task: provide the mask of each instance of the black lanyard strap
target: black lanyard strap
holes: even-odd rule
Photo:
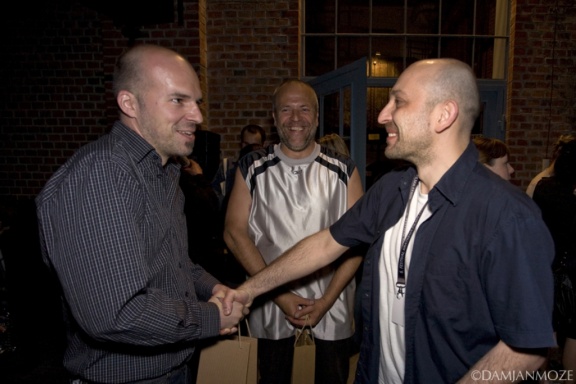
[[[428,200],[418,213],[407,235],[405,235],[410,207],[419,180],[417,175],[413,180],[407,205],[406,208],[402,234],[402,240],[398,265],[397,281],[396,286],[398,289],[396,296],[400,298],[404,296],[404,291],[406,284],[405,272],[406,270],[405,262],[408,245],[413,234],[422,215],[428,204]]]

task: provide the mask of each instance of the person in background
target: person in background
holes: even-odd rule
[[[221,300],[227,288],[189,259],[183,193],[179,187],[180,165],[173,158],[190,155],[193,147],[196,127],[203,119],[198,105],[202,98],[198,77],[189,62],[175,51],[155,45],[137,45],[121,56],[115,67],[113,90],[121,114],[110,133],[80,149],[52,176],[36,199],[43,259],[59,279],[65,312],[68,343],[63,363],[71,376],[71,383],[163,383],[182,384],[191,382],[188,366],[198,340],[234,332],[245,311],[241,304],[235,305],[231,314],[223,315]]]
[[[229,158],[223,158],[218,170],[211,184],[219,200],[219,209],[215,217],[218,223],[217,236],[217,248],[216,257],[213,258],[214,265],[219,267],[218,272],[218,277],[229,286],[235,287],[245,280],[246,274],[244,269],[230,252],[223,239],[224,223],[231,191],[234,184],[234,180],[239,159],[250,152],[262,148],[266,140],[266,134],[264,130],[261,126],[254,124],[250,124],[243,127],[240,134],[240,150],[237,160]]]
[[[480,381],[479,372],[504,373],[509,381],[520,380],[516,373],[537,370],[545,359],[546,349],[554,345],[551,314],[552,310],[553,282],[551,266],[555,246],[537,207],[519,188],[495,176],[478,161],[479,154],[471,140],[471,132],[480,110],[479,94],[474,73],[468,65],[455,59],[427,59],[411,64],[400,76],[390,92],[390,99],[380,113],[378,122],[384,125],[388,134],[385,153],[388,158],[410,161],[415,166],[406,170],[389,172],[377,181],[360,200],[335,223],[301,241],[235,290],[229,290],[224,301],[225,309],[236,300],[248,305],[259,295],[287,282],[303,277],[337,260],[347,250],[360,244],[369,244],[360,291],[363,334],[355,383],[470,383]],[[302,311],[293,315],[301,320]],[[503,379],[501,375],[486,380]]]
[[[212,183],[213,187],[218,195],[221,202],[229,195],[234,184],[234,178],[237,162],[242,155],[239,154],[238,159],[236,160],[229,158],[223,158],[221,163]],[[266,135],[265,131],[261,126],[254,124],[248,124],[242,128],[240,135],[240,150],[249,145],[254,145],[250,148],[257,148],[253,146],[263,147],[266,140]],[[225,204],[223,204],[223,211],[225,214]]]
[[[555,257],[553,266],[555,285],[554,326],[558,343],[563,346],[562,351],[562,358],[563,368],[571,372],[569,383],[574,383],[576,375],[576,215],[576,139],[562,145],[555,160],[552,176],[543,178],[538,183],[535,188],[533,198],[542,211],[542,215],[552,235],[555,245]]]
[[[210,182],[205,176],[202,168],[199,163],[189,157],[183,156],[177,159],[181,166],[180,185],[185,197],[184,209],[188,233],[189,255],[193,262],[200,265],[212,275],[222,282],[222,276],[226,273],[218,263],[217,257],[221,244],[221,235],[222,227],[219,215],[219,200]]]
[[[571,141],[576,139],[576,135],[572,134],[565,134],[560,136],[554,146],[551,162],[550,162],[549,166],[533,178],[526,189],[526,193],[531,197],[533,197],[534,190],[536,186],[541,179],[545,177],[549,177],[553,175],[554,163],[563,145]]]
[[[324,136],[319,139],[319,144],[328,148],[336,152],[344,155],[350,157],[350,152],[346,143],[338,134],[332,133]]]
[[[473,141],[479,153],[479,161],[493,172],[501,177],[505,180],[510,181],[512,175],[515,171],[509,161],[509,150],[506,144],[497,139],[482,137],[475,137]]]
[[[273,116],[281,143],[251,153],[240,159],[227,211],[224,238],[230,250],[250,275],[256,274],[299,240],[335,221],[363,195],[359,173],[351,159],[327,150],[314,141],[318,123],[318,100],[315,92],[309,84],[298,80],[287,80],[278,87],[273,96]],[[296,330],[309,324],[312,328],[316,347],[315,383],[345,384],[348,378],[353,332],[354,276],[362,258],[353,253],[345,258],[305,278],[283,287],[259,301],[252,309],[250,319],[251,334],[258,338],[260,384],[275,384],[290,383]]]

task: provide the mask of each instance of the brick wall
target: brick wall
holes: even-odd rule
[[[0,65],[0,194],[12,196],[34,196],[52,172],[82,144],[95,139],[104,132],[104,87],[100,25],[94,13],[57,4],[56,6],[34,7],[7,13],[2,21],[2,59]]]
[[[272,128],[270,95],[283,78],[299,76],[298,0],[182,0],[182,10],[174,0],[174,21],[142,26],[134,38],[127,37],[126,27],[104,14],[65,0],[33,0],[22,5],[20,11],[6,11],[0,14],[0,48],[3,54],[0,63],[0,197],[32,198],[36,195],[49,177],[77,148],[105,133],[116,116],[115,104],[110,91],[113,63],[118,54],[135,41],[157,43],[176,49],[197,66],[206,103],[202,106],[205,119],[203,127],[221,134],[223,155],[234,156],[237,152],[238,135],[241,127],[249,123],[261,124],[270,133]],[[510,55],[508,107],[508,140],[512,153],[511,160],[516,168],[515,182],[524,187],[541,168],[542,158],[549,157],[551,145],[560,134],[573,130],[575,90],[576,7],[573,0],[559,0],[557,6],[546,0],[515,0],[512,16],[513,48]]]
[[[298,39],[298,1],[248,0],[201,0],[201,20],[205,20],[201,25],[201,35],[205,36],[205,60],[202,71],[208,82],[207,90],[208,100],[206,115],[208,129],[221,135],[221,149],[223,156],[237,156],[239,149],[239,134],[242,127],[250,123],[261,125],[270,134],[273,125],[271,96],[275,88],[285,78],[298,77],[299,44]]]
[[[173,23],[147,25],[139,29],[137,38],[126,32],[126,25],[104,14],[67,0],[34,0],[0,15],[0,48],[3,54],[0,63],[0,198],[33,198],[56,169],[81,146],[96,139],[107,131],[117,115],[111,88],[113,68],[116,57],[135,41],[154,43],[170,47],[183,54],[194,64],[199,64],[198,6],[196,1],[184,1],[180,14],[175,2]]]
[[[550,157],[553,144],[561,134],[575,131],[576,83],[576,3],[572,0],[561,1],[537,0],[516,0],[511,24],[512,46],[510,61],[507,109],[508,107],[507,141],[511,150],[511,161],[516,170],[514,177],[516,183],[525,188],[532,177],[542,170],[542,160]]]

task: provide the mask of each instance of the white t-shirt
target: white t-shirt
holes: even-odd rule
[[[386,231],[379,261],[380,284],[379,320],[381,337],[380,344],[380,353],[379,384],[402,384],[404,379],[405,363],[404,307],[404,298],[397,298],[398,263],[402,242],[402,233],[405,221],[407,221],[405,236],[407,235],[421,209],[428,202],[428,195],[420,193],[420,184],[418,184],[414,195],[406,209],[409,215],[406,220],[406,210],[397,223]],[[418,228],[432,214],[428,205],[424,210],[418,222],[408,245],[405,258],[405,277],[408,282],[408,270],[414,242]]]

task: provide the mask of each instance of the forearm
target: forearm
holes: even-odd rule
[[[266,267],[266,264],[260,252],[254,243],[247,234],[235,230],[231,230],[227,228],[224,232],[224,239],[228,248],[249,275],[252,276]]]
[[[525,372],[532,372],[538,369],[546,359],[540,350],[522,350],[514,349],[501,341],[494,347],[483,357],[459,380],[459,384],[477,383],[482,381],[485,377],[481,376],[482,372],[490,372],[489,379],[489,383],[507,383],[516,382],[526,376]]]
[[[275,260],[266,268],[255,275],[242,285],[241,288],[249,291],[253,298],[296,279],[306,276],[336,260],[347,248],[340,245],[334,241],[327,229],[325,229],[300,241],[281,256]]]
[[[335,302],[341,293],[354,277],[356,272],[362,261],[362,255],[344,255],[345,260],[338,266],[329,285],[324,293],[323,297],[330,306]]]

